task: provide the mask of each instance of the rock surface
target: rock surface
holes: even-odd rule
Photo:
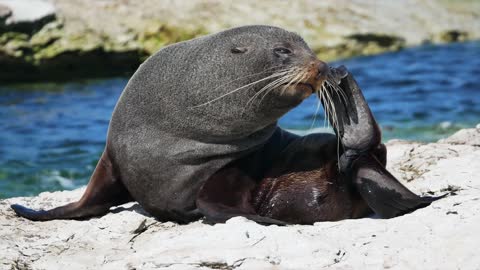
[[[324,222],[309,226],[261,226],[242,218],[233,218],[226,223],[212,226],[197,222],[186,225],[159,222],[149,216],[136,204],[132,203],[115,208],[108,215],[84,221],[68,221],[32,222],[15,216],[8,206],[12,203],[20,203],[35,207],[50,208],[79,198],[84,189],[41,194],[32,198],[13,198],[0,201],[0,269],[319,269],[329,267],[335,269],[478,269],[480,259],[477,255],[480,244],[480,146],[469,142],[480,139],[480,129],[461,130],[451,137],[438,143],[425,144],[395,140],[388,143],[389,155],[389,169],[410,188],[418,193],[431,192],[438,194],[449,192],[455,194],[434,203],[430,206],[400,217],[384,220],[373,217],[335,222]]]
[[[31,35],[25,35],[14,32],[0,33],[0,81],[66,78],[117,74],[134,71],[145,58],[165,45],[236,26],[248,24],[267,24],[280,26],[301,34],[320,57],[324,60],[396,50],[425,42],[448,42],[480,38],[480,1],[439,1],[417,0],[389,1],[366,0],[358,1],[339,0],[319,1],[314,0],[286,1],[258,1],[254,0],[236,1],[199,0],[189,1],[147,0],[142,1],[126,0],[119,1],[103,0],[51,0],[56,9],[57,20],[48,24],[39,31]]]

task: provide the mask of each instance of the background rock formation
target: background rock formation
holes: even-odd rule
[[[44,7],[47,3],[41,0],[0,0],[0,81],[39,80],[115,75],[133,72],[143,60],[163,46],[232,27],[247,24],[272,24],[294,31],[302,35],[322,59],[327,60],[394,50],[427,42],[449,42],[480,38],[480,1],[437,1],[419,0],[385,1],[365,0],[359,1],[335,0],[323,1],[308,0],[294,1],[225,1],[205,0],[183,1],[153,0],[138,1],[130,0],[115,1],[111,0],[52,0],[50,11],[55,10],[55,14],[46,13],[35,5]],[[18,12],[24,12],[25,6],[29,7],[31,26],[39,17],[42,24],[51,21],[40,29],[37,24],[33,33],[3,27],[9,16],[16,17]]]

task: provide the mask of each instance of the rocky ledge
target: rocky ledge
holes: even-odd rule
[[[20,203],[35,207],[54,207],[79,198],[83,190],[43,193],[33,198],[13,198],[0,201],[0,269],[318,269],[330,267],[336,269],[478,269],[480,262],[478,255],[480,232],[478,228],[480,221],[480,128],[462,130],[451,137],[438,142],[427,144],[395,140],[389,142],[389,169],[410,188],[418,193],[440,194],[448,192],[452,195],[434,203],[430,206],[400,217],[386,220],[370,217],[361,219],[319,223],[309,226],[262,226],[242,218],[233,218],[225,224],[207,225],[199,221],[186,225],[159,222],[149,216],[136,204],[132,203],[115,208],[106,216],[83,221],[68,221],[32,222],[15,216],[9,205],[13,203]]]
[[[480,2],[467,0],[455,1],[429,1],[421,0],[387,1],[366,0],[362,1],[320,1],[312,0],[290,1],[258,1],[254,0],[234,1],[197,0],[193,1],[147,0],[142,1],[126,0],[120,1],[100,0],[0,0],[0,81],[54,80],[93,76],[113,75],[133,72],[143,60],[163,46],[202,35],[245,24],[267,24],[280,26],[297,32],[302,35],[320,57],[325,60],[397,50],[409,46],[432,42],[447,42],[480,38]]]

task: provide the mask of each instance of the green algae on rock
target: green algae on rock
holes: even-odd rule
[[[123,43],[107,35],[100,35],[91,28],[81,33],[66,33],[63,29],[63,23],[58,20],[47,25],[31,36],[23,33],[11,32],[0,34],[0,61],[6,68],[0,69],[0,80],[8,82],[20,79],[24,81],[35,80],[59,80],[83,77],[97,77],[126,74],[130,74],[149,56],[164,46],[206,34],[202,29],[187,30],[153,22],[144,32],[125,37]]]
[[[433,37],[433,40],[444,43],[456,42],[460,42],[469,40],[469,33],[464,31],[458,30],[446,30],[448,31],[441,32],[437,34]]]
[[[329,60],[333,60],[341,58],[347,58],[360,55],[371,55],[391,51],[397,51],[405,47],[405,40],[402,38],[385,34],[365,33],[367,34],[354,34],[345,37],[342,42],[334,46],[328,47],[324,47],[314,48],[315,52],[319,57],[320,59]]]

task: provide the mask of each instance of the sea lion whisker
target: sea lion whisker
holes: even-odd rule
[[[297,87],[298,84],[302,82],[308,77],[309,73],[307,69],[304,69],[302,72],[302,74],[300,78],[296,79],[296,78],[293,80],[294,82],[293,86],[296,87]],[[312,91],[315,91],[312,85]]]
[[[336,109],[334,105],[333,100],[329,93],[328,88],[327,91],[324,92],[326,97],[327,97],[326,99],[329,105],[330,109],[330,115],[332,122],[332,128],[334,128],[334,129],[338,127],[338,120],[336,116]]]
[[[340,160],[340,134],[337,134],[337,160]],[[342,97],[342,91],[334,91],[341,100]],[[338,117],[337,119],[336,126],[338,131],[338,125],[339,125],[338,121]],[[337,162],[338,169],[340,170],[340,164],[341,163]],[[343,96],[346,103],[346,99],[344,95]],[[341,90],[342,90],[339,86],[338,88]],[[332,94],[333,96],[333,93]]]
[[[321,104],[320,100],[317,100],[317,104],[313,117],[312,123],[310,127],[310,130],[308,131],[312,131],[314,127],[317,116],[317,114],[319,110]],[[320,90],[315,91],[318,93],[319,91]]]
[[[326,97],[326,99],[324,99],[325,109],[325,113],[327,116],[327,122],[330,123],[330,121],[328,115],[331,115],[332,119],[332,128],[334,128],[338,127],[338,120],[336,117],[336,111],[332,100],[330,95],[328,94],[328,90],[325,85],[322,84],[323,94],[322,92],[322,97]],[[338,133],[336,137],[337,141],[337,161],[340,160],[340,137]],[[338,169],[340,169],[340,165],[338,161],[337,163]],[[326,94],[324,96],[323,93],[324,93]]]
[[[328,88],[327,90],[325,86],[325,90],[324,92],[327,97],[328,107],[330,107],[331,111],[330,111],[332,119],[332,128],[337,129],[338,131],[339,122],[338,124],[338,119],[336,113],[336,108],[335,108],[333,100],[329,93]],[[337,160],[340,160],[340,137],[338,133],[337,136]],[[339,93],[332,88],[336,93],[340,97]],[[337,161],[337,165],[340,170],[340,165]],[[329,87],[331,87],[328,83]],[[327,115],[329,114],[328,112]]]
[[[237,92],[235,91],[243,89],[246,87],[251,86],[258,83],[262,82],[268,79],[276,78],[277,77],[281,77],[288,73],[288,70],[286,70],[281,72],[275,73],[269,76],[259,80],[255,81],[251,83],[238,88],[224,95],[225,96],[232,93],[233,92]],[[272,83],[272,82],[268,84],[266,85],[268,85]]]
[[[317,92],[317,96],[320,101],[324,100],[323,99],[323,92],[327,90],[325,90],[325,86],[326,85],[322,84],[320,89]],[[328,121],[327,120],[327,108],[325,108],[324,111],[324,128],[328,127],[327,126]]]
[[[303,70],[296,70],[294,71],[298,71],[297,76],[296,76],[289,81],[291,82],[289,82],[282,88],[281,95],[283,94],[285,90],[293,84],[298,77],[302,75],[302,79],[303,79],[303,75],[305,72],[304,68]]]
[[[327,93],[329,86],[327,82],[326,85],[323,86],[323,93],[322,98],[323,96],[324,100],[325,105],[329,108],[324,112],[326,112],[327,120],[328,121],[326,123],[328,128],[330,125],[330,118],[332,114],[331,113],[331,107],[326,93]]]
[[[289,80],[293,75],[294,74],[286,74],[286,75],[278,79],[277,79],[270,83],[265,86],[256,93],[248,100],[246,104],[246,109],[249,105],[249,104],[253,103],[254,99],[263,93],[263,92],[273,89]],[[293,69],[289,71],[291,72],[295,69]]]
[[[248,87],[256,84],[269,79],[276,77],[283,76],[283,72],[281,73],[276,73],[259,80],[253,82],[238,88],[231,91],[218,97],[206,102],[202,104],[196,105],[189,108],[195,108],[207,105],[218,100],[236,92],[237,92]]]
[[[253,102],[255,98],[260,96],[263,92],[264,94],[260,99],[259,105],[260,104],[266,95],[275,89],[279,86],[290,80],[290,77],[285,77],[280,80],[277,81],[271,85],[262,89],[258,92],[252,97],[252,103],[249,105],[253,104]]]
[[[322,92],[324,87],[323,84],[322,84],[318,90],[316,92],[317,98],[319,103],[319,107],[321,104]],[[326,109],[322,110],[324,111],[324,117],[322,117],[326,120]],[[326,126],[326,122],[325,120],[324,123],[324,129]]]
[[[292,82],[295,82],[300,76],[300,79],[304,77],[302,74],[304,73],[302,72],[298,72],[298,74],[292,79],[288,82],[286,86],[282,89],[281,93],[282,95],[284,91],[287,87],[291,86]],[[259,104],[261,104],[264,98],[276,88],[276,85],[275,87],[271,87],[268,91],[264,91],[266,92],[262,97],[259,102]],[[297,85],[298,83],[298,82],[294,84]]]
[[[272,68],[273,69],[280,67],[280,65],[279,65],[268,68],[260,72],[244,76],[236,78],[237,79],[232,80],[220,85],[213,89],[215,90],[223,86],[230,84],[239,80],[248,78],[256,76],[262,74],[272,72]],[[276,72],[288,71],[289,69],[284,68],[284,69],[277,70]]]
[[[337,117],[336,110],[333,100],[333,99],[330,94],[329,91],[327,91],[325,92],[328,97],[328,100],[330,104],[332,111],[332,126],[333,128],[337,128],[338,126],[338,121]]]
[[[339,85],[335,82],[333,77],[330,76],[332,75],[328,75],[327,80],[325,80],[325,83],[332,88],[337,92],[338,92],[343,96],[341,97],[345,103],[346,105],[347,103],[347,98],[342,88],[338,86]]]
[[[266,96],[273,91],[279,86],[283,84],[281,83],[279,83],[275,85],[264,91],[263,91],[264,93],[262,97],[261,97],[259,102],[258,104],[260,105]]]
[[[320,95],[321,95],[319,90],[316,90],[315,93],[317,94],[318,98],[317,105],[314,114],[313,120],[311,125],[307,133],[311,132],[313,130],[316,119],[317,114],[319,110],[321,104],[320,99]],[[305,141],[307,136],[303,136],[301,139],[301,143],[302,145]]]
[[[323,94],[323,95],[325,102],[327,110],[326,109],[327,115],[327,128],[331,127],[332,126],[333,128],[333,124],[330,123],[335,120],[333,120],[332,109],[329,100],[328,96],[327,95],[325,91]]]
[[[242,111],[242,115],[243,115],[248,107],[252,105],[256,97],[260,96],[263,92],[276,87],[277,86],[282,84],[288,78],[284,77],[282,77],[268,84],[261,89],[256,93],[246,102],[244,110]]]
[[[319,92],[320,96],[319,97],[323,103],[325,108],[324,113],[324,118],[326,121],[324,122],[324,126],[325,128],[329,127],[330,124],[329,117],[330,119],[329,104],[326,99],[325,92],[327,91],[326,87],[322,85],[322,90],[324,91]]]
[[[283,81],[281,81],[285,78],[286,79],[290,77],[290,72],[291,74],[294,70],[295,72],[295,67],[293,67],[291,68],[285,69],[285,72],[282,72],[282,77],[275,80],[266,85],[256,93],[255,94],[247,103],[248,106],[248,104],[252,98],[254,98],[258,95],[260,94],[267,89],[271,87],[276,87],[277,85],[275,84],[279,83],[283,83]]]
[[[242,111],[241,116],[243,116],[243,115],[250,106],[252,106],[257,96],[258,97],[262,93],[271,89],[275,88],[276,85],[280,85],[283,82],[284,78],[282,77],[269,84],[261,89],[250,98],[249,99],[246,103],[243,110]]]
[[[255,94],[252,98],[254,98],[262,93],[283,83],[289,79],[290,75],[288,74],[286,74],[286,75],[273,81],[265,86],[256,93]],[[248,105],[248,102],[247,103]]]

